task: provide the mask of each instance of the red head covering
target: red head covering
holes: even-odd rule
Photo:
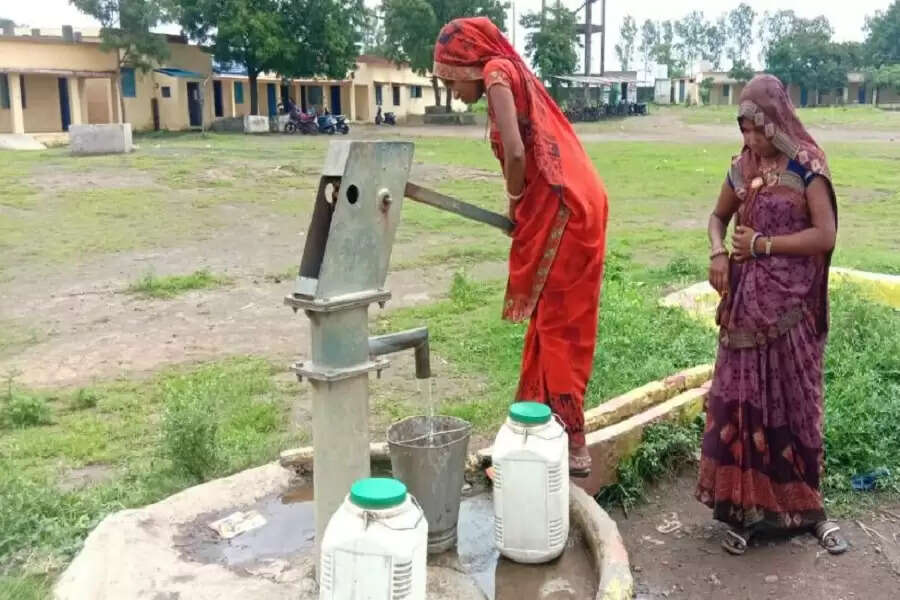
[[[443,27],[435,45],[433,74],[443,79],[458,81],[472,81],[484,79],[484,67],[490,61],[496,59],[507,59],[519,73],[527,96],[528,116],[535,153],[539,156],[559,156],[557,141],[564,132],[577,139],[568,120],[548,93],[541,82],[529,69],[521,57],[501,32],[487,17],[455,19]],[[550,185],[561,185],[563,181],[557,162],[553,160],[539,160],[538,167]]]

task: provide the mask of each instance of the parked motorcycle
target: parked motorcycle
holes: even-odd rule
[[[327,112],[317,117],[318,130],[320,133],[324,133],[330,135],[334,135],[337,130],[337,121],[335,117]]]
[[[396,118],[395,113],[391,112],[385,112],[383,116],[381,107],[379,106],[375,117],[375,121],[376,125],[380,125],[384,124],[389,125],[396,125]]]
[[[348,124],[344,115],[335,115],[334,118],[336,122],[335,126],[336,126],[337,131],[343,135],[349,134],[350,130],[349,124]]]
[[[316,115],[312,113],[305,113],[297,108],[292,112],[289,120],[285,127],[285,131],[291,134],[299,132],[305,135],[310,134],[314,135],[319,133]]]

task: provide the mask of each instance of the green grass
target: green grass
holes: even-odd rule
[[[865,129],[884,131],[900,131],[900,113],[878,109],[872,106],[830,106],[797,108],[799,119],[806,125],[813,127],[835,127]],[[715,105],[700,107],[666,106],[653,107],[653,111],[666,117],[676,119],[688,124],[717,125],[729,125],[735,123],[737,106]]]
[[[127,288],[130,293],[152,298],[163,299],[168,299],[189,291],[216,287],[228,283],[227,278],[216,276],[205,270],[199,270],[187,275],[165,276],[161,277],[149,273]]]
[[[273,459],[281,449],[307,440],[306,433],[290,430],[288,408],[299,392],[296,383],[280,383],[269,363],[258,359],[233,359],[187,370],[174,368],[142,382],[121,381],[98,385],[88,390],[64,390],[45,393],[42,397],[52,410],[53,424],[5,431],[0,439],[0,572],[0,598],[43,597],[49,579],[61,569],[79,548],[86,534],[106,515],[119,509],[151,503],[206,478],[221,476]],[[203,473],[192,473],[179,462],[190,449],[170,442],[188,440],[159,425],[184,399],[202,409],[203,419],[215,429],[212,459]],[[93,465],[106,466],[111,475],[99,483],[76,489],[65,483],[71,471]]]
[[[491,431],[501,420],[516,390],[525,326],[501,321],[502,285],[473,282],[462,275],[456,275],[448,300],[424,307],[399,311],[381,319],[379,330],[396,330],[427,323],[434,350],[464,372],[484,378],[488,390],[477,398],[447,398],[441,409],[447,413],[471,421],[481,433]],[[658,292],[655,287],[626,276],[624,266],[617,267],[614,258],[608,268],[601,308],[594,373],[586,394],[586,404],[589,408],[647,382],[712,359],[715,341],[709,331],[679,311],[659,308],[656,303]]]

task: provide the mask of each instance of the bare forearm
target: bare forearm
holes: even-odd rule
[[[796,233],[772,237],[771,253],[776,254],[802,256],[812,256],[826,253],[834,247],[834,233],[829,231],[813,227]],[[766,238],[762,236],[756,239],[755,250],[759,256],[765,254]]]
[[[524,189],[525,181],[525,162],[524,155],[515,154],[506,158],[504,165],[504,172],[509,200],[509,214],[514,214],[516,206],[519,200],[513,198],[521,195]]]
[[[708,227],[708,233],[711,250],[716,251],[724,248],[724,239],[728,223],[716,214],[714,213],[710,215]]]

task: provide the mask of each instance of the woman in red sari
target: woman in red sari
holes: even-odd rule
[[[508,281],[503,318],[517,322],[531,319],[525,341],[517,400],[544,402],[562,419],[568,432],[570,476],[587,477],[592,463],[584,441],[584,393],[591,373],[596,338],[598,304],[603,272],[608,205],[604,186],[565,116],[497,27],[487,18],[470,18],[451,21],[441,31],[435,47],[434,71],[461,100],[471,104],[487,93],[492,148],[503,169],[511,219],[517,224],[512,234]]]
[[[827,520],[820,486],[824,462],[823,425],[823,362],[828,326],[828,271],[837,228],[837,206],[825,154],[798,119],[785,88],[777,78],[767,75],[754,78],[741,93],[738,121],[744,138],[744,149],[733,161],[709,224],[711,251],[710,281],[722,297],[716,320],[720,326],[720,342],[713,383],[709,394],[697,497],[714,511],[715,518],[732,526],[722,543],[726,551],[743,555],[752,536],[762,532],[812,529],[827,551],[838,555],[848,548],[836,524]],[[727,224],[737,215],[731,257],[723,244]]]

